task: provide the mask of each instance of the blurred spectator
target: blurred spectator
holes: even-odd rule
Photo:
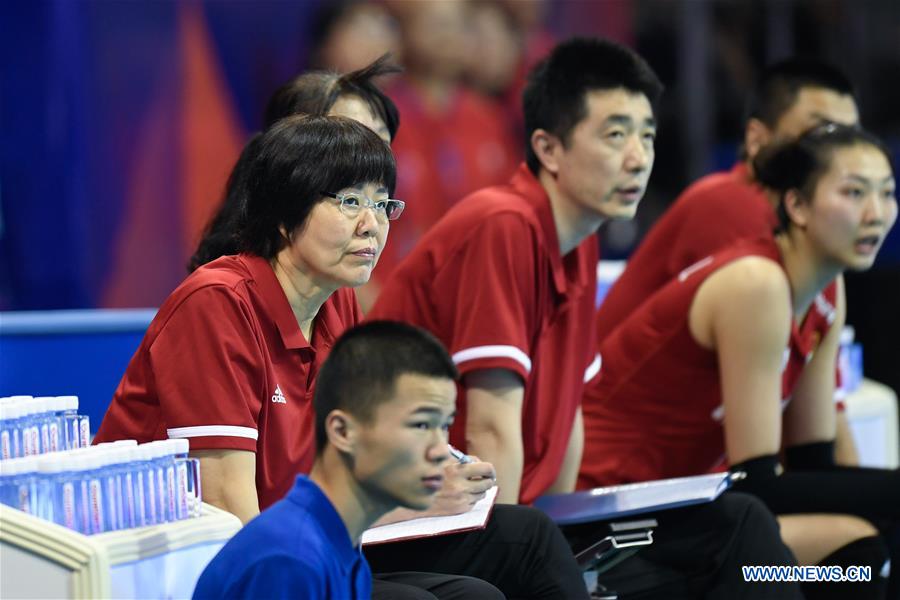
[[[310,33],[313,51],[309,60],[311,68],[328,69],[343,73],[354,71],[371,63],[380,56],[389,52],[395,57],[399,56],[400,40],[397,22],[383,4],[358,0],[333,0],[324,3],[310,26]]]
[[[521,156],[510,133],[507,117],[498,105],[465,87],[462,83],[471,50],[470,5],[463,0],[417,1],[392,3],[401,25],[405,73],[385,90],[398,106],[403,125],[393,143],[398,169],[397,197],[408,201],[405,219],[392,224],[389,243],[374,274],[377,281],[385,281],[396,264],[451,205],[475,189],[503,182],[510,176]]]
[[[521,64],[523,60],[524,34],[516,15],[508,4],[499,0],[473,0],[470,10],[472,44],[467,71],[467,80],[473,88],[490,97],[504,97],[520,75]]]

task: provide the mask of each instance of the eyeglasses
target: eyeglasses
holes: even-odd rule
[[[381,221],[392,220],[398,219],[405,207],[405,202],[394,199],[389,199],[373,201],[359,192],[342,192],[338,193],[320,192],[325,196],[332,198],[338,201],[341,212],[348,217],[354,218],[359,215],[363,207],[372,209],[377,219]]]

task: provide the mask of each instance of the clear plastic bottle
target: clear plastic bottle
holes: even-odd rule
[[[159,440],[144,444],[149,448],[150,452],[151,471],[155,480],[155,491],[157,523],[163,523],[169,521],[174,520],[170,513],[170,504],[168,500],[167,480],[168,482],[167,471],[168,467],[174,467],[174,462],[169,452],[169,446],[165,440]]]
[[[80,419],[77,411],[79,403],[77,396],[60,396],[56,397],[56,414],[62,434],[60,439],[64,449],[73,449],[81,447],[80,441],[81,437],[80,432]]]
[[[102,533],[110,530],[110,524],[104,490],[103,480],[107,464],[107,458],[104,452],[93,450],[84,450],[84,463],[83,480],[87,485],[87,496],[90,534]]]
[[[29,514],[36,515],[38,511],[37,502],[37,483],[36,470],[37,466],[35,457],[21,457],[0,462],[0,474],[2,474],[2,491],[0,491],[0,502]]]
[[[30,397],[23,401],[25,408],[25,437],[25,455],[30,456],[35,456],[41,454],[40,445],[40,411],[42,402],[35,397]]]
[[[38,475],[37,496],[37,515],[41,518],[64,526],[73,530],[77,530],[76,515],[74,508],[74,488],[70,489],[65,487],[65,481],[70,478],[70,472],[71,466],[67,456],[49,455],[44,455],[36,458]],[[66,491],[70,492],[67,499]]]
[[[199,487],[199,461],[188,457],[189,447],[189,441],[185,439],[170,439],[166,441],[174,461],[175,482],[175,516],[179,520],[193,516],[194,507],[199,507],[200,496]]]
[[[137,457],[134,463],[135,469],[135,488],[134,492],[136,521],[139,526],[153,525],[158,523],[158,495],[156,491],[156,476],[153,461],[156,451],[148,444],[143,444],[138,446],[135,453]]]
[[[125,479],[125,473],[130,467],[131,451],[138,443],[134,440],[120,440],[112,443],[106,450],[107,462],[104,478],[106,486],[107,502],[110,525],[111,529],[118,530],[127,528],[131,526],[133,507],[126,506]]]
[[[33,406],[31,402],[33,396],[21,395],[10,396],[8,400],[9,404],[14,407],[17,416],[14,426],[18,433],[19,446],[16,457],[33,456],[35,453],[33,449],[31,431]]]
[[[44,396],[42,397],[35,397],[33,401],[35,408],[35,423],[39,431],[39,445],[38,454],[42,454],[51,452],[50,434],[50,424],[53,419],[52,405],[55,398]]]
[[[21,454],[20,423],[22,408],[20,404],[13,402],[8,398],[4,398],[0,405],[0,452],[3,460],[18,458]]]

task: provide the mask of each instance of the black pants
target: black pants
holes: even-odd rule
[[[485,529],[476,531],[366,547],[365,555],[377,579],[381,574],[408,571],[460,575],[477,578],[496,586],[507,598],[557,599],[574,600],[588,598],[582,574],[565,539],[556,525],[540,511],[528,507],[497,504]],[[406,578],[405,573],[400,582],[405,584],[416,583],[415,575]],[[431,593],[441,598],[453,597],[440,595],[440,590]],[[423,581],[422,588],[427,589],[427,581]],[[477,598],[481,597],[473,594],[466,597]]]
[[[373,579],[372,600],[465,600],[469,599],[488,600],[504,600],[505,596],[498,589],[488,582],[475,578],[462,576],[420,572],[396,572],[392,573],[375,573]]]
[[[654,533],[654,543],[600,576],[600,583],[619,594],[622,600],[659,598],[672,599],[803,599],[798,584],[776,583],[749,583],[744,581],[741,566],[746,565],[796,565],[792,552],[781,542],[777,521],[770,511],[757,499],[748,495],[728,492],[712,503],[681,508],[652,514],[659,524]],[[598,522],[563,528],[576,552],[603,537],[604,526]]]

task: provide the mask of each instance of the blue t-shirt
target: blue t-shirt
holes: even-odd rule
[[[354,548],[346,527],[332,504],[319,487],[305,476],[300,475],[287,495],[251,521],[230,540],[213,559],[203,572],[194,591],[194,599],[243,598],[367,599],[371,596],[371,571],[359,548]]]

